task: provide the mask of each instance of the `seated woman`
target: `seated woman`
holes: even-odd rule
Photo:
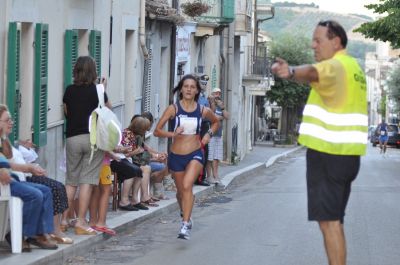
[[[149,192],[149,188],[151,168],[148,164],[150,154],[146,152],[142,144],[142,139],[138,145],[138,143],[139,137],[143,137],[147,127],[148,127],[148,120],[144,118],[139,115],[135,115],[132,119],[129,127],[125,129],[122,133],[122,139],[121,143],[123,146],[131,148],[132,152],[127,155],[132,163],[130,163],[140,168],[143,178],[139,181],[140,180],[135,180],[133,187],[132,204],[137,208],[144,210],[148,210],[148,206],[155,207],[159,206],[151,199]],[[124,188],[122,197],[129,196],[129,190]],[[139,192],[141,192],[141,197],[139,200]],[[128,193],[124,195],[124,191],[128,191]]]
[[[153,200],[157,201],[161,199],[165,200],[169,199],[165,194],[163,182],[164,178],[169,175],[167,164],[167,157],[168,157],[167,153],[159,152],[152,148],[147,144],[145,142],[144,147],[151,155],[150,163],[149,163],[151,170],[151,179],[150,177],[151,184],[154,188],[153,192],[151,196]],[[149,112],[144,112],[141,116],[145,118],[149,121],[149,127],[145,130],[150,131],[154,121],[153,115]],[[150,188],[150,193],[152,190]]]
[[[115,150],[113,150],[117,153],[113,155],[113,159],[110,163],[110,167],[113,172],[117,173],[119,182],[122,182],[122,186],[121,199],[119,203],[119,209],[127,211],[138,211],[141,207],[138,203],[132,204],[129,198],[129,194],[134,184],[135,180],[141,182],[142,176],[142,170],[137,166],[131,163],[127,158],[135,152],[129,147],[127,147],[119,147]]]
[[[140,167],[141,171],[142,169],[143,178],[141,182],[135,182],[133,189],[133,199],[138,203],[143,204],[146,209],[149,205],[151,207],[155,207],[159,206],[155,202],[151,197],[149,192],[149,188],[151,171],[150,163],[151,155],[145,148],[144,142],[145,134],[150,124],[149,120],[140,116],[138,116],[133,118],[129,127],[123,131],[123,135],[122,144],[126,146],[131,146],[132,149],[137,151],[131,154],[132,163]],[[141,195],[139,200],[139,191]]]
[[[0,182],[3,184],[10,184],[11,194],[13,196],[21,198],[23,202],[23,234],[27,239],[23,243],[23,251],[30,251],[30,244],[37,246],[43,249],[57,249],[58,247],[47,239],[46,235],[54,231],[53,216],[53,198],[50,188],[40,184],[25,182],[21,182],[18,177],[10,171],[11,167],[9,161],[4,155],[11,152],[11,147],[5,139],[6,132],[11,128],[13,122],[8,111],[8,108],[4,105],[0,104],[0,135],[2,136],[0,142]],[[9,233],[6,237],[7,241],[11,244]]]
[[[50,178],[46,177],[46,171],[37,164],[27,163],[24,159],[23,154],[17,149],[11,145],[9,139],[3,139],[3,145],[9,147],[4,153],[8,159],[12,170],[18,176],[20,180],[45,185],[51,189],[53,200],[53,214],[54,230],[49,236],[59,244],[72,244],[73,240],[65,235],[61,230],[60,226],[61,216],[68,208],[68,201],[65,186],[60,182]],[[12,132],[13,123],[11,121],[6,128],[4,128],[3,134],[7,136]],[[28,142],[23,142],[28,148],[33,146],[29,140]],[[3,115],[10,117],[8,112]],[[3,109],[5,106],[0,105],[0,109]]]

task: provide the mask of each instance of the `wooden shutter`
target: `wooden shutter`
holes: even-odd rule
[[[91,30],[89,40],[89,49],[90,57],[91,55],[94,59],[96,63],[96,69],[98,77],[101,77],[101,32],[96,30]]]
[[[36,24],[35,37],[35,72],[34,79],[35,77],[34,88],[34,131],[33,142],[38,146],[43,146],[47,144],[47,116],[48,104],[47,100],[48,90],[48,36],[49,38],[48,24]]]
[[[222,16],[227,22],[231,22],[234,20],[235,16],[235,1],[233,0],[223,0],[222,12]]]
[[[21,36],[20,23],[14,22],[9,22],[8,40],[7,63],[7,92],[6,99],[7,105],[14,121],[13,130],[9,137],[10,141],[14,144],[14,142],[19,140],[19,134],[20,106],[21,102],[20,83],[20,46]]]
[[[152,85],[152,50],[150,47],[148,50],[148,57],[145,61],[144,71],[143,80],[142,102],[142,112],[150,111],[151,112],[152,110],[151,105]]]
[[[65,41],[64,62],[64,89],[69,85],[73,83],[73,69],[77,60],[78,56],[78,31],[76,30],[66,30],[65,37]]]
[[[73,83],[73,69],[76,63],[78,56],[78,44],[79,46],[78,30],[66,30],[65,36],[64,59],[64,92],[67,87],[68,86]],[[66,129],[66,119],[64,119],[64,125],[63,138],[65,138],[66,134],[65,135]]]

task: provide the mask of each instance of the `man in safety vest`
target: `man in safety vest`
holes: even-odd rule
[[[271,69],[276,76],[298,82],[309,82],[312,88],[303,112],[303,118],[300,128],[299,142],[308,148],[306,156],[307,164],[307,174],[308,214],[309,220],[318,222],[324,238],[325,247],[330,265],[341,265],[346,264],[346,245],[343,224],[346,206],[349,198],[352,182],[357,176],[360,165],[360,156],[365,154],[368,134],[367,100],[365,75],[355,59],[346,54],[347,37],[345,31],[341,25],[333,20],[319,22],[314,31],[312,43],[316,64],[312,65],[289,66],[285,60],[277,58]]]

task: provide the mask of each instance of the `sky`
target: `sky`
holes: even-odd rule
[[[308,3],[306,4],[314,3],[319,6],[319,9],[333,12],[346,14],[351,13],[355,13],[360,14],[367,15],[371,17],[375,17],[371,10],[364,7],[364,5],[378,3],[380,0],[272,0],[272,3],[277,2],[283,2],[285,1],[299,3]]]

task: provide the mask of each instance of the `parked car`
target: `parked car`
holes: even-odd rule
[[[400,148],[400,136],[398,126],[395,124],[388,124],[388,140],[387,145],[395,146],[398,148]],[[370,139],[370,141],[374,147],[377,145],[379,145],[379,137],[380,133],[379,131],[379,127],[376,127],[375,131],[372,135]]]
[[[377,127],[377,125],[370,125],[368,129],[368,139],[372,139],[371,138],[375,133],[375,131]]]

